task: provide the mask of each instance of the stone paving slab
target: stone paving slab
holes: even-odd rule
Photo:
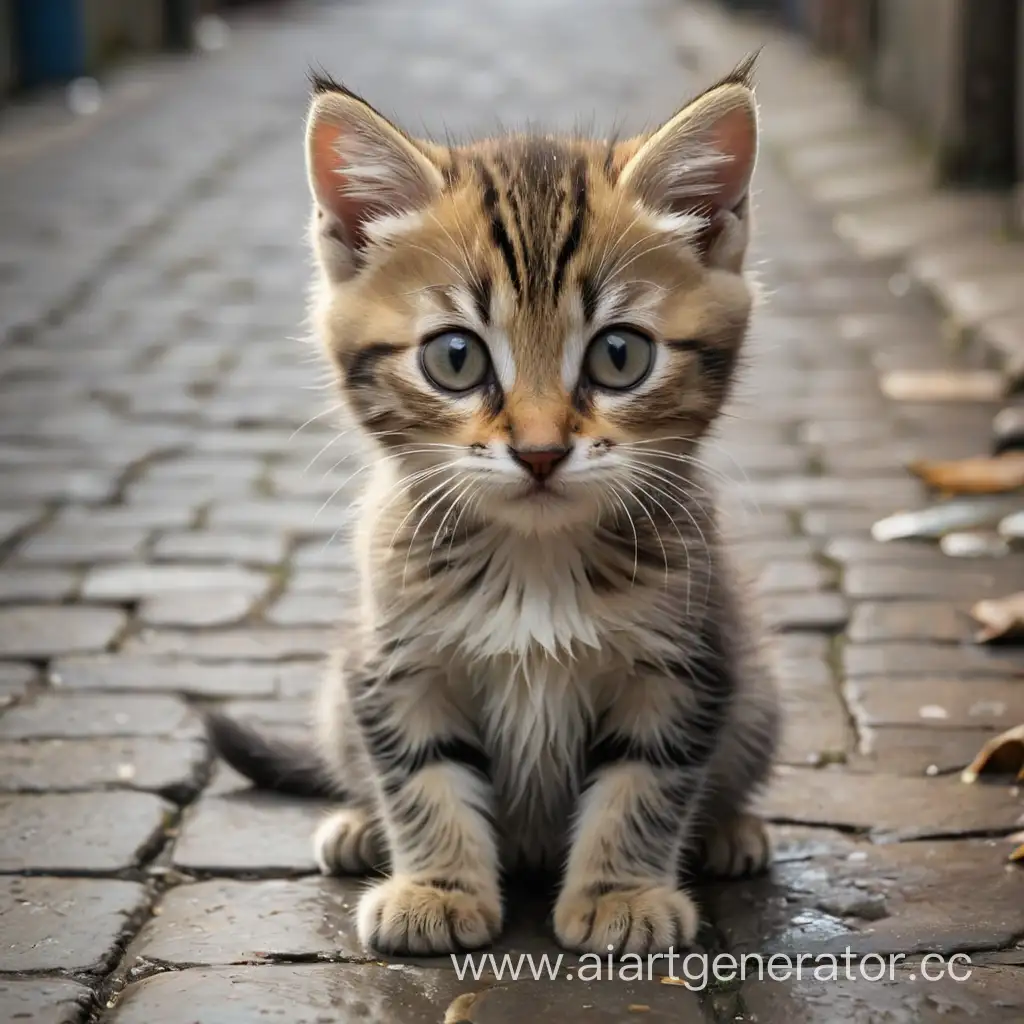
[[[968,602],[953,604],[948,601],[861,602],[854,608],[846,634],[851,641],[858,643],[913,640],[957,643],[967,641],[976,627],[969,615]]]
[[[63,689],[78,692],[168,693],[209,698],[252,697],[270,697],[293,688],[312,673],[303,665],[280,665],[249,662],[210,663],[184,658],[119,657],[73,657],[55,661],[53,672]]]
[[[212,590],[185,591],[155,596],[144,600],[139,607],[139,621],[145,627],[199,628],[229,627],[239,624],[248,617],[257,605],[257,600],[242,591]]]
[[[863,718],[857,717],[859,739],[857,750],[848,756],[846,763],[849,769],[916,776],[931,776],[957,773],[969,764],[984,744],[993,737],[992,731],[980,728],[948,728],[944,722],[915,722],[906,726],[891,726],[877,727],[865,724]]]
[[[910,963],[878,981],[868,981],[856,976],[850,981],[841,976],[838,982],[817,982],[810,978],[804,981],[778,984],[753,982],[743,986],[739,994],[739,1011],[731,1019],[739,1021],[786,1021],[795,1024],[854,1024],[875,1020],[912,1021],[916,1024],[947,1024],[951,1020],[976,1020],[994,1024],[1014,1024],[1024,1018],[1024,977],[1020,968],[1004,967],[975,968],[965,981],[957,981],[947,977],[930,981],[921,976],[921,966]],[[878,972],[878,963],[872,963],[867,974],[873,978]],[[930,962],[924,968],[934,976],[938,973],[934,963]],[[954,969],[960,977],[969,969],[959,963]]]
[[[166,533],[153,546],[153,555],[156,560],[174,562],[208,562],[212,563],[233,562],[258,566],[273,566],[284,561],[289,546],[286,538],[274,532],[254,532],[248,533],[231,530],[194,532]]]
[[[117,696],[46,693],[39,696],[33,701],[12,709],[0,721],[0,739],[49,739],[124,736],[154,736],[185,737],[197,735],[201,727],[184,702],[171,696],[135,695],[128,697]]]
[[[0,708],[23,697],[28,688],[38,678],[38,673],[33,665],[9,662],[0,664]]]
[[[894,679],[890,676],[861,677],[848,679],[844,686],[844,694],[857,723],[863,726],[930,726],[937,728],[975,727],[1002,731],[1024,721],[1024,687],[1019,680],[988,680],[947,678],[925,675],[920,678]]]
[[[0,609],[0,649],[9,657],[40,660],[74,652],[102,651],[108,649],[127,624],[127,616],[120,610],[82,607],[60,607],[26,606],[13,609]]]
[[[122,936],[130,931],[148,907],[149,899],[144,887],[132,881],[7,877],[0,879],[0,912],[5,940],[0,949],[0,972],[54,972],[95,973],[107,971],[116,961]]]
[[[48,794],[0,795],[0,872],[31,871],[35,872],[113,874],[137,867],[145,856],[156,849],[163,841],[165,827],[173,810],[172,806],[155,795],[138,792],[92,792],[85,794]]]
[[[807,669],[796,668],[783,674],[781,688],[784,712],[780,758],[783,763],[801,765],[824,763],[840,759],[852,748],[853,738],[848,719],[848,713],[838,692],[827,666],[820,662],[810,662]]]
[[[309,957],[320,954],[358,961],[372,959],[361,947],[355,933],[352,911],[363,885],[357,880],[349,881],[317,877],[308,879],[247,881],[213,880],[178,886],[166,894],[159,905],[159,915],[145,926],[132,947],[131,953],[146,959],[182,965],[202,965],[265,961],[272,959]]]
[[[404,1024],[436,1024],[441,1019],[462,1024],[519,1024],[521,1020],[556,1021],[571,1020],[580,1024],[629,1024],[633,1021],[700,1021],[705,1019],[694,994],[681,987],[645,983],[527,983],[476,988],[447,973],[404,966],[398,971],[374,965],[275,966],[209,968],[157,975],[126,989],[109,1018],[115,1024],[149,1024],[156,1020],[170,1024],[195,1024],[194,1006],[198,1001],[218,1024],[249,1024],[255,1013],[285,1024],[324,1024],[336,1020],[400,1021]]]
[[[816,771],[782,767],[760,806],[771,820],[867,832],[883,841],[962,836],[975,834],[1008,833],[1019,827],[1023,808],[1020,794],[1004,780],[1003,784],[966,786],[953,778],[917,779],[883,775],[868,775],[832,770]]]
[[[269,794],[243,792],[214,797],[204,797],[187,815],[173,853],[173,861],[176,867],[189,871],[218,874],[245,873],[270,874],[302,874],[317,871],[312,854],[311,835],[330,805],[313,802],[298,803]]]
[[[947,645],[904,642],[847,645],[843,651],[843,668],[849,677],[874,676],[887,676],[891,678],[918,677],[923,675],[954,676],[1003,680],[1024,677],[1024,652],[1018,647],[985,647],[978,645]]]
[[[168,629],[153,629],[127,639],[122,648],[127,654],[154,657],[192,657],[210,662],[244,660],[281,662],[296,659],[321,659],[325,651],[333,649],[337,631],[329,628],[301,628],[279,629],[240,627],[214,632],[198,632]]]
[[[44,979],[38,980],[20,979],[0,980],[0,1020],[21,1024],[83,1024],[94,1002],[93,994],[90,989],[74,981],[62,979]]]
[[[132,737],[88,740],[44,740],[0,743],[0,790],[22,792],[76,791],[114,788],[129,788],[159,793],[176,802],[184,802],[196,794],[202,785],[208,758],[207,745],[195,740],[176,740],[159,737]]]
[[[772,877],[710,888],[701,894],[730,952],[842,953],[848,946],[854,954],[936,952],[949,954],[962,950],[996,949],[1012,943],[1024,930],[1024,875],[1004,862],[1008,846],[993,840],[970,840],[958,842],[897,844],[881,846],[866,844],[842,857],[826,857],[777,865]]]
[[[126,564],[95,569],[87,576],[83,586],[83,595],[88,599],[111,601],[130,601],[167,595],[182,591],[221,590],[236,591],[257,596],[266,589],[266,577],[253,571],[231,566],[217,567],[174,566],[168,565],[156,566]]]
[[[90,527],[59,522],[35,533],[16,551],[16,562],[43,565],[91,564],[108,561],[117,562],[129,561],[141,556],[150,531],[141,527],[130,529],[106,524]]]
[[[78,574],[66,570],[5,567],[4,572],[0,576],[0,604],[55,602],[64,601],[74,596],[79,588]]]

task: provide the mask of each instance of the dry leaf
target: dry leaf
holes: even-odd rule
[[[1001,410],[995,417],[993,421],[993,428],[994,450],[997,454],[1004,451],[1024,449],[1024,405],[1016,405]]]
[[[1019,508],[1020,500],[1015,498],[989,496],[977,498],[948,501],[915,511],[898,513],[879,520],[872,527],[872,536],[876,541],[885,542],[902,539],[934,539],[953,531],[985,529],[994,526]]]
[[[939,548],[947,556],[957,558],[987,558],[1002,557],[1010,553],[1009,543],[995,533],[972,531],[948,533],[940,539]]]
[[[949,493],[962,494],[991,494],[1012,491],[1024,486],[1024,452],[1014,451],[995,457],[980,456],[955,460],[915,460],[908,464],[908,469],[923,480],[931,488]]]
[[[1015,638],[1024,635],[1024,590],[1002,598],[981,600],[971,608],[971,614],[983,627],[975,633],[975,640],[980,643],[990,642],[994,640]]]
[[[998,531],[999,535],[1009,541],[1014,541],[1024,539],[1024,510],[1012,513],[1001,520],[998,525]]]
[[[679,986],[689,988],[688,982],[683,979],[671,976],[663,976],[660,980],[661,984],[666,985]]]
[[[1004,396],[1007,389],[1007,382],[1001,374],[993,371],[979,370],[952,371],[948,370],[915,370],[911,371],[891,371],[883,374],[880,384],[883,393],[894,401],[927,402],[950,401],[955,402],[972,401],[994,401]]]
[[[645,1013],[650,1012],[650,1006],[645,1004],[631,1004],[627,1007],[629,1012],[638,1013]]]
[[[1024,843],[1015,849],[1009,856],[1009,861],[1017,863],[1024,862]]]
[[[479,992],[472,992],[459,995],[448,1007],[446,1011],[443,1024],[471,1024],[470,1013],[476,1008],[476,1004],[486,995],[487,990]]]
[[[1017,773],[1018,780],[1024,780],[1024,725],[1020,725],[1003,733],[987,742],[972,762],[963,772],[961,777],[964,782],[973,783],[981,773],[986,771],[999,774]]]

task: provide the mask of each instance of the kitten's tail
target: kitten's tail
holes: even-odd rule
[[[205,716],[206,732],[213,751],[233,768],[248,779],[259,789],[306,798],[343,798],[344,794],[314,747],[262,734],[252,727],[217,713],[210,713]]]

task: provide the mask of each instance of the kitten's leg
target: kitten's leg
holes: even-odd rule
[[[698,772],[673,769],[629,758],[605,764],[595,769],[580,806],[563,885],[555,906],[554,923],[557,939],[567,948],[604,954],[611,948],[618,953],[646,953],[691,944],[700,924],[697,906],[677,882],[677,866],[681,847],[679,821],[687,818],[694,792],[701,784]]]
[[[321,872],[327,875],[357,875],[369,873],[383,868],[387,862],[386,846],[380,826],[370,811],[358,805],[349,805],[330,813],[319,825],[313,836],[314,857]]]
[[[726,819],[716,822],[707,832],[702,844],[700,861],[704,871],[716,878],[737,878],[761,873],[765,871],[771,859],[771,845],[763,821],[754,814],[737,814]]]
[[[370,888],[360,900],[357,931],[364,944],[384,952],[424,955],[481,947],[499,934],[502,918],[497,842],[492,822],[494,802],[487,759],[467,723],[446,696],[443,682],[433,671],[392,667],[390,677],[379,681],[367,675],[351,681],[352,709],[377,777],[379,807],[390,855],[392,876]]]
[[[374,771],[362,743],[351,706],[347,679],[340,657],[336,657],[319,695],[319,712],[316,717],[319,746],[323,759],[347,796],[345,804],[326,816],[315,831],[313,838],[314,858],[322,873],[329,875],[359,875],[379,870],[387,865],[387,846],[376,809],[377,801],[373,780]]]
[[[747,687],[736,695],[730,720],[712,762],[705,813],[700,828],[701,838],[698,865],[711,876],[733,878],[764,872],[771,860],[771,845],[763,822],[756,815],[742,811],[769,777],[778,740],[779,718],[778,700],[773,682],[764,665],[754,661],[744,666]]]
[[[678,881],[679,863],[690,850],[711,763],[727,715],[732,689],[732,677],[716,656],[718,646],[707,642],[697,645],[698,657],[670,676],[653,668],[630,682],[603,721],[589,756],[587,782],[578,812],[563,887],[555,906],[554,922],[557,939],[568,948],[596,952],[645,953],[693,943],[699,925],[698,909]]]

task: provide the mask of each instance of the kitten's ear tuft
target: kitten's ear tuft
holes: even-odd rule
[[[321,67],[319,68],[310,68],[307,73],[310,88],[314,96],[324,93],[333,92],[347,93],[349,91]]]
[[[761,48],[751,53],[718,82],[717,86],[732,84],[742,85],[751,90],[754,88],[754,75],[761,52]]]
[[[702,238],[702,250],[709,263],[739,270],[747,240],[748,195],[756,162],[758,146],[757,108],[750,82],[756,54],[735,69],[729,76],[694,100],[645,141],[626,164],[619,177],[620,185],[629,187],[637,193],[643,203],[661,212],[704,216],[708,223]]]
[[[324,269],[332,278],[342,280],[352,275],[359,266],[372,223],[379,218],[409,213],[428,204],[443,188],[443,176],[424,150],[362,99],[323,75],[313,77],[314,94],[307,124],[307,168],[310,186],[317,209],[317,251]]]

